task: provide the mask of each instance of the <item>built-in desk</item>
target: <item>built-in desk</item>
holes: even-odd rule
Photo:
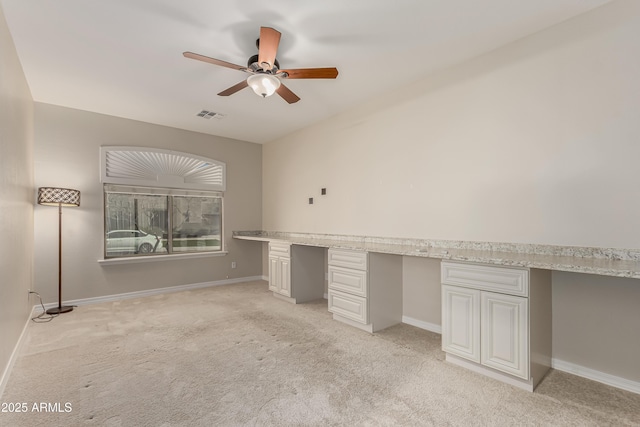
[[[233,232],[233,238],[237,239],[268,242],[273,241],[281,241],[296,245],[355,250],[368,252],[472,262],[497,265],[583,273],[617,277],[640,278],[640,250],[623,249],[500,243],[384,238],[302,233],[290,233],[257,231]]]
[[[561,246],[385,238],[258,231],[254,232],[234,232],[234,239],[268,242],[274,247],[290,247],[293,255],[297,248],[328,248],[329,299],[328,306],[335,319],[371,332],[402,322],[402,256],[443,259],[441,270],[442,318],[443,349],[449,361],[531,391],[551,367],[552,326],[551,293],[551,271],[562,271],[628,278],[640,278],[640,252],[636,250]],[[305,279],[297,284],[294,277],[284,279],[285,286],[269,284],[275,295],[290,291],[292,296],[299,294],[319,295],[320,270],[324,271],[324,249],[321,256],[317,251],[307,258],[291,259],[291,270],[315,271],[314,278],[295,273]],[[270,282],[283,279],[271,279],[281,264],[278,253],[270,255]]]

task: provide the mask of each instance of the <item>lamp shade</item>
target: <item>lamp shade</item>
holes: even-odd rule
[[[257,95],[264,97],[270,96],[279,88],[281,84],[280,80],[276,77],[270,74],[258,73],[260,74],[255,74],[248,77],[247,80],[248,85],[252,88]]]
[[[75,207],[80,206],[80,191],[72,189],[49,187],[40,187],[38,190],[38,194],[37,203],[41,205]]]

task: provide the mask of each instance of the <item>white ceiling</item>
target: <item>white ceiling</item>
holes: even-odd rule
[[[610,0],[326,0],[316,2],[297,0],[242,0],[230,1],[200,0],[0,0],[10,30],[34,100],[42,102],[259,143],[268,142],[419,79],[434,71],[468,59],[602,5]],[[264,99],[245,89],[229,97],[220,97],[215,94],[246,78],[248,74],[183,57],[181,52],[190,51],[241,65],[257,52],[255,45],[260,26],[271,26],[283,33],[277,58],[282,68],[337,67],[340,73],[336,80],[287,80],[286,85],[302,99],[298,103],[289,105],[277,95]],[[206,120],[195,116],[203,109],[222,113],[225,118]]]

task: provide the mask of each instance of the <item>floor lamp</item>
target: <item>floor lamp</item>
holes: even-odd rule
[[[37,203],[41,205],[54,206],[58,206],[59,213],[58,240],[58,307],[48,309],[46,314],[56,314],[65,313],[73,310],[73,306],[62,306],[62,207],[76,207],[80,206],[80,193],[78,190],[62,188],[46,187],[39,187],[38,194]]]

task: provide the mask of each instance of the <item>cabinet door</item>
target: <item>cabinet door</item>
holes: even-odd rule
[[[287,297],[291,297],[291,277],[290,258],[279,258],[280,276],[280,280],[279,293]]]
[[[480,363],[480,291],[472,289],[463,288],[454,286],[442,285],[442,343],[443,351]]]
[[[278,292],[279,286],[279,281],[280,283],[278,271],[280,267],[277,257],[269,257],[269,288],[271,291]]]
[[[482,327],[481,364],[527,380],[529,379],[528,332],[528,299],[526,298],[487,292],[481,292],[481,323]]]

